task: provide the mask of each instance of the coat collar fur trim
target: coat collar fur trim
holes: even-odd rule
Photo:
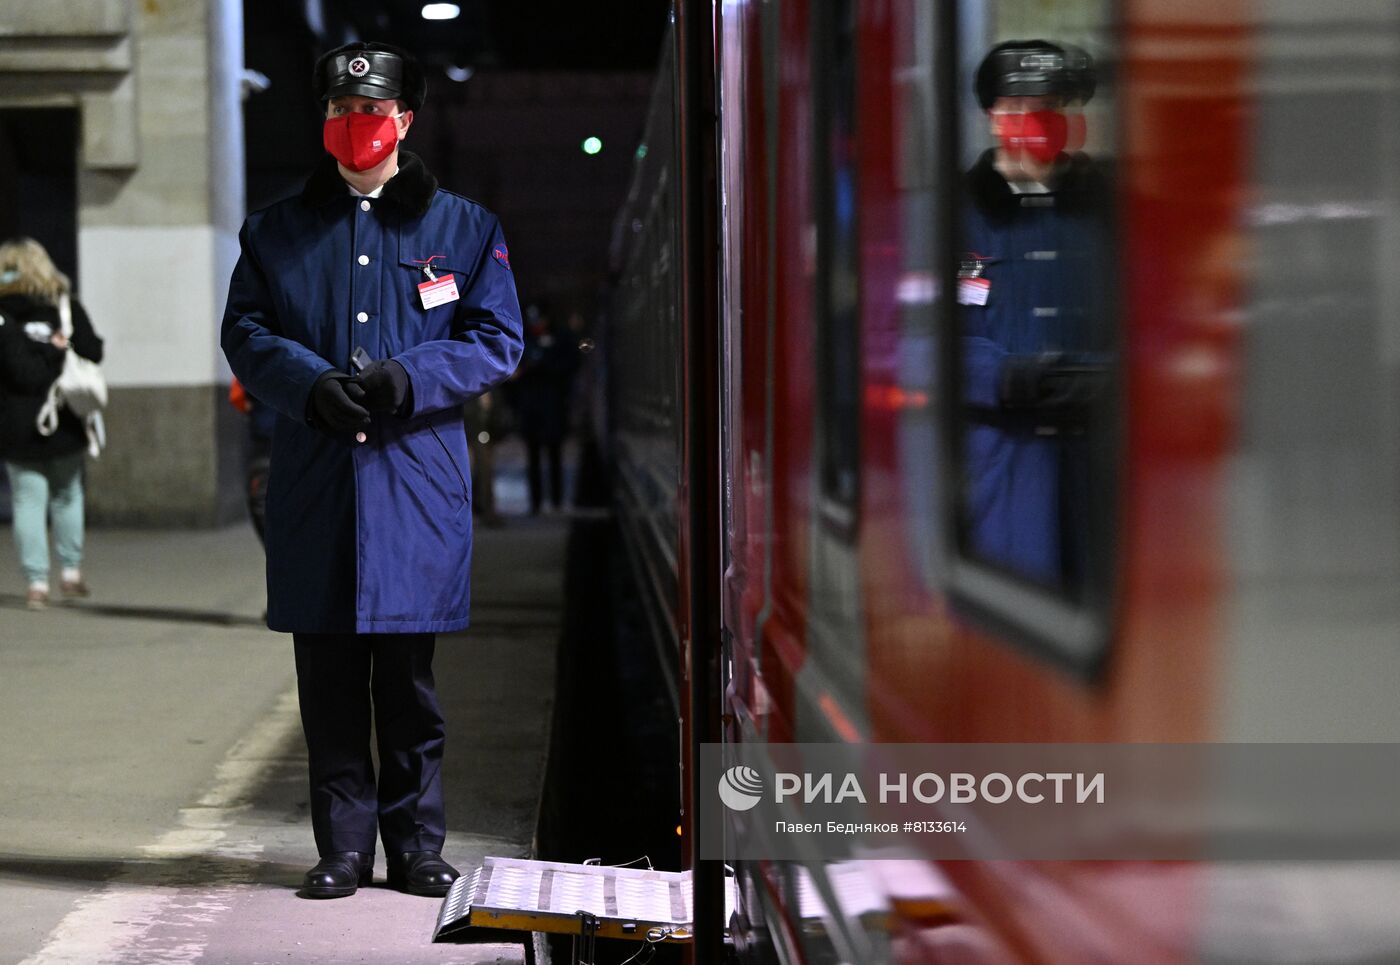
[[[397,205],[413,218],[420,217],[427,212],[438,186],[437,180],[416,154],[400,148],[398,173],[385,184],[380,197]],[[305,184],[301,197],[309,205],[320,206],[338,198],[348,198],[349,194],[346,183],[340,175],[336,160],[327,153]]]
[[[1074,212],[1097,210],[1109,202],[1107,181],[1096,165],[1083,155],[1070,155],[1060,170],[1052,192],[1056,207]],[[987,150],[966,174],[967,188],[973,202],[989,217],[1009,218],[1022,208],[1020,197],[1015,194],[995,166],[995,150]]]

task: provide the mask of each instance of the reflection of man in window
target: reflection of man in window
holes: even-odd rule
[[[1109,262],[1102,253],[1105,236],[1100,210],[1107,193],[1091,161],[1077,150],[1084,142],[1084,126],[1078,108],[1094,93],[1093,65],[1082,51],[1035,40],[1003,42],[990,50],[976,73],[976,92],[995,142],[967,174],[958,275],[965,410],[963,516],[968,549],[976,556],[1036,582],[1074,594],[1082,586],[1089,524],[1088,403],[1103,380]]]

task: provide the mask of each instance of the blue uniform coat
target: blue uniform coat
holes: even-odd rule
[[[376,200],[353,197],[329,156],[299,195],[249,215],[240,234],[241,255],[233,273],[222,329],[222,346],[233,372],[256,398],[276,410],[267,501],[268,624],[274,630],[307,633],[406,633],[455,631],[468,625],[472,527],[470,474],[462,404],[510,376],[523,350],[520,311],[499,220],[480,205],[443,189],[414,155],[401,151],[399,171]],[[375,416],[364,444],[322,432],[307,419],[312,384],[329,369],[351,372],[351,354],[359,346],[372,358],[393,358],[405,368],[411,384],[407,414]],[[421,264],[431,258],[435,275],[453,275],[461,299],[424,310],[417,285],[427,280]]]
[[[971,545],[979,555],[1038,582],[1056,586],[1081,565],[1082,548],[1066,543],[1080,535],[1083,494],[1076,480],[1083,472],[1083,440],[1063,413],[1045,408],[1006,408],[1003,397],[1008,365],[1054,353],[1069,360],[1105,358],[1111,283],[1104,212],[1109,189],[1102,175],[1084,157],[1067,158],[1053,193],[1017,196],[993,166],[994,152],[988,150],[968,174],[963,209],[962,262],[978,266],[979,277],[990,283],[984,305],[965,304],[961,307],[963,399],[970,423],[964,431],[965,509]]]

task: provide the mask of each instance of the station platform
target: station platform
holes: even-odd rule
[[[28,612],[8,530],[0,532],[0,916],[0,963],[197,962],[523,962],[522,944],[431,945],[440,900],[406,896],[384,886],[384,856],[379,854],[375,885],[343,900],[307,901],[294,896],[302,875],[316,860],[307,804],[305,750],[297,708],[290,636],[265,629],[262,554],[249,525],[214,532],[89,531],[85,571],[94,596],[78,606]],[[439,638],[434,670],[448,726],[444,768],[449,834],[444,856],[466,874],[486,855],[517,857],[530,854],[541,796],[563,610],[565,517],[514,517],[501,528],[476,527],[472,629]]]

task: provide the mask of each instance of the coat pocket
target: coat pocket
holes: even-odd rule
[[[469,498],[470,487],[457,461],[435,427],[430,425],[429,430],[440,448],[447,462],[451,467],[461,491],[464,500]]]
[[[431,516],[442,510],[460,523],[469,500],[469,490],[455,461],[436,430],[429,426],[426,431],[418,431],[404,437],[403,441],[418,471],[415,475],[421,482],[415,482],[413,476],[409,477],[410,484],[423,495],[425,511]],[[433,510],[426,507],[439,506],[441,510]]]

